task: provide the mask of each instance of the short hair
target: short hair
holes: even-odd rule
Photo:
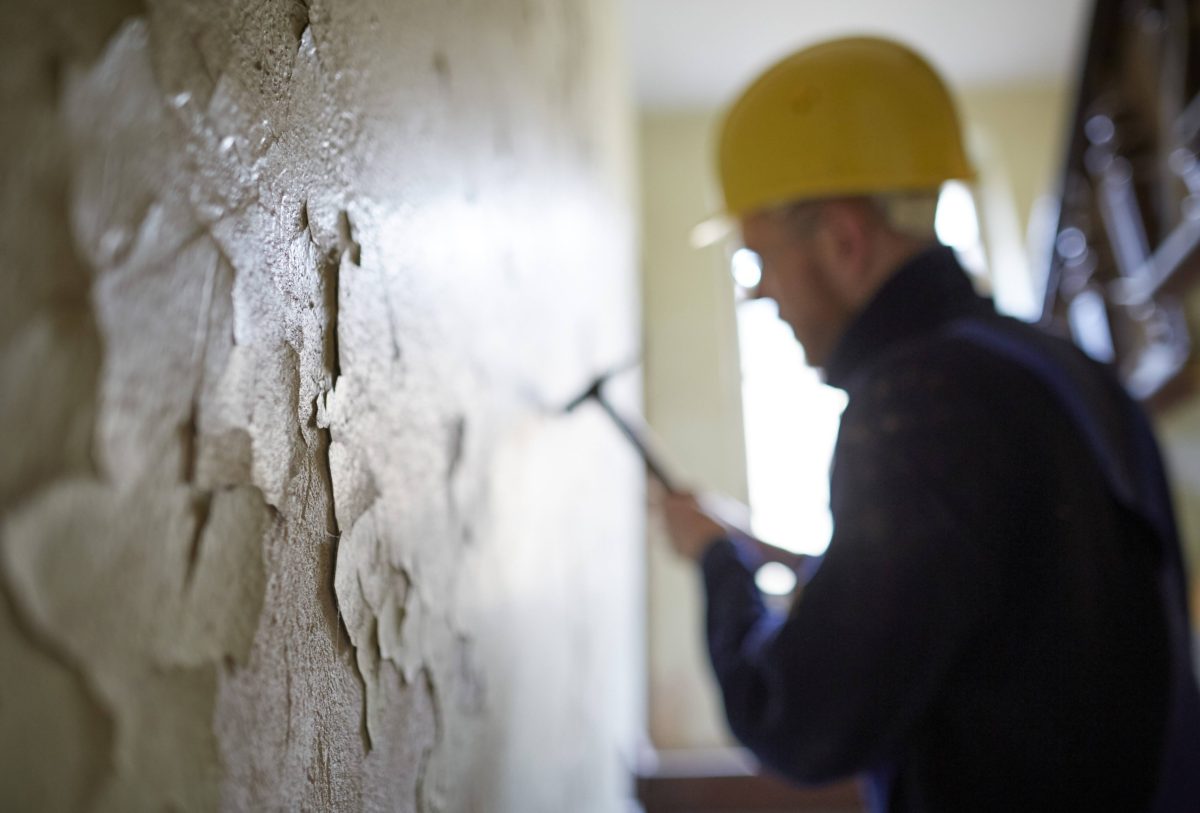
[[[918,190],[862,196],[858,198],[873,208],[887,228],[901,235],[920,240],[931,240],[936,238],[935,221],[939,195],[938,190]],[[818,222],[823,199],[810,199],[783,205],[777,210],[800,235],[810,235]]]
[[[887,226],[899,234],[918,239],[936,239],[935,221],[939,195],[938,190],[921,190],[920,191],[893,193],[870,197],[870,202],[880,211]]]

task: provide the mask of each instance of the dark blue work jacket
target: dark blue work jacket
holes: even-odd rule
[[[1157,450],[1143,415],[1109,373],[1067,343],[994,313],[989,301],[976,296],[950,251],[938,246],[919,255],[896,273],[849,328],[826,369],[828,381],[849,393],[830,478],[834,534],[825,558],[784,619],[767,611],[754,585],[748,549],[729,539],[715,542],[704,555],[709,649],[733,733],[770,769],[805,784],[867,774],[874,808],[897,811],[1200,810],[1200,712],[1191,662],[1184,580],[1175,525]]]

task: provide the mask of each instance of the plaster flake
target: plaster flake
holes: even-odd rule
[[[366,468],[363,456],[352,454],[343,443],[335,441],[330,446],[330,464],[334,496],[334,504],[339,527],[352,528],[358,520],[379,497],[379,493],[372,476]]]
[[[100,354],[90,313],[80,305],[40,312],[0,348],[0,380],[6,382],[7,393],[0,401],[0,426],[20,428],[22,442],[8,445],[0,459],[0,504],[14,504],[48,481],[67,472],[86,472],[92,468],[91,446],[95,411],[94,395]]]
[[[122,493],[96,482],[66,481],[39,496],[4,525],[4,563],[14,597],[39,633],[64,648],[89,677],[116,723],[115,767],[99,807],[118,811],[180,796],[196,799],[213,799],[216,744],[209,726],[215,692],[214,662],[245,655],[249,631],[255,628],[263,588],[260,551],[264,509],[254,489],[217,495],[190,590],[185,585],[189,542],[196,531],[191,507],[194,490],[181,486],[154,494]],[[180,751],[196,755],[189,769],[164,764]]]
[[[207,313],[201,313],[219,257],[211,241],[200,238],[187,246],[172,260],[159,267],[130,269],[129,275],[114,273],[101,277],[94,289],[97,317],[107,350],[102,371],[97,449],[105,474],[127,487],[149,476],[178,477],[184,470],[179,442],[180,427],[187,423],[199,382],[206,337]]]
[[[344,206],[345,202],[341,197],[322,190],[313,189],[306,203],[309,236],[317,251],[322,255],[340,260],[341,253],[347,246],[342,234],[341,219],[346,216]]]
[[[298,416],[300,385],[296,353],[288,346],[265,348],[234,345],[231,349],[227,364],[215,386],[211,398],[204,405],[205,437],[210,439],[211,456],[201,460],[229,460],[231,465],[228,475],[236,473],[233,465],[243,466],[248,456],[252,481],[263,493],[267,503],[278,509],[283,506],[287,487],[302,466],[307,452],[299,426]]]
[[[394,284],[385,267],[374,262],[374,253],[369,250],[362,266],[353,264],[344,256],[339,283],[339,307],[342,315],[338,322],[338,346],[342,376],[338,380],[338,398],[345,405],[343,415],[360,416],[365,412],[375,412],[390,407],[388,403],[375,400],[374,396],[387,391],[393,392],[405,373],[395,318],[390,299]],[[353,424],[361,428],[366,424],[361,420],[340,420],[337,431],[347,432]]]
[[[39,269],[37,274],[6,273],[0,276],[0,344],[4,344],[33,316],[62,298],[81,299],[85,296],[90,273],[73,245],[68,224],[61,214],[61,204],[68,182],[69,141],[58,118],[53,97],[37,97],[39,84],[46,93],[48,56],[44,30],[9,20],[3,35],[16,52],[11,76],[6,63],[0,83],[0,102],[4,102],[6,114],[0,118],[0,140],[20,161],[9,161],[4,168],[5,181],[0,190],[0,207],[14,215],[0,220],[0,245],[4,245],[4,260],[8,269]],[[19,87],[8,88],[10,81]]]
[[[133,810],[160,809],[202,810],[216,808],[220,778],[217,742],[211,727],[217,678],[212,666],[193,669],[155,669],[100,675],[98,682],[117,712],[117,734],[114,752],[115,768],[95,798],[95,810],[117,812]]]
[[[380,683],[387,660],[407,685],[413,683],[422,669],[427,667],[430,657],[423,640],[424,635],[440,633],[444,620],[426,614],[409,570],[387,561],[388,550],[381,543],[376,515],[369,509],[339,541],[334,582],[340,616],[353,644],[358,667],[365,683],[367,727],[373,743],[384,742],[388,733],[381,722],[386,714],[386,702]]]
[[[211,496],[212,503],[203,526],[193,529],[198,546],[196,561],[189,566],[194,572],[183,597],[171,646],[163,660],[174,665],[193,666],[222,662],[227,658],[245,661],[258,623],[263,594],[264,573],[260,542],[272,518],[258,489],[248,487],[221,489]]]
[[[44,651],[44,644],[30,640],[19,627],[5,595],[0,602],[0,679],[0,731],[5,734],[0,746],[0,757],[5,767],[0,773],[0,796],[12,810],[70,811],[83,809],[109,770],[109,756],[113,737],[112,722],[79,671]],[[52,773],[45,770],[49,764],[56,766]]]
[[[208,226],[208,230],[235,272],[232,295],[233,307],[232,335],[234,344],[240,346],[274,347],[296,338],[296,333],[289,336],[288,326],[280,316],[288,311],[286,293],[277,285],[276,277],[293,273],[287,254],[288,242],[278,230],[275,215],[259,202]]]
[[[332,413],[336,404],[335,390],[329,389],[318,394],[315,400],[314,405],[315,412],[313,418],[315,425],[318,429],[329,429],[332,422]]]
[[[378,728],[385,732],[407,731],[407,736],[388,736],[374,743],[371,753],[367,755],[364,766],[366,776],[363,808],[367,810],[391,810],[396,808],[418,811],[431,809],[425,802],[429,792],[426,787],[429,760],[439,736],[440,722],[435,691],[428,675],[420,675],[416,681],[404,681],[393,667],[386,662],[381,665],[379,692],[382,698]]]
[[[121,26],[92,70],[73,74],[64,96],[64,119],[79,158],[73,172],[72,224],[77,243],[93,269],[106,269],[120,264],[130,249],[164,176],[171,177],[180,158],[169,148],[177,131],[160,103],[156,104],[159,94],[148,55],[148,39],[144,24],[133,20]]]
[[[152,497],[121,493],[93,481],[66,481],[41,495],[5,524],[5,560],[15,596],[41,629],[66,646],[80,662],[120,667],[127,661],[147,661],[164,666],[189,666],[217,661],[226,655],[244,655],[247,624],[253,630],[262,593],[261,540],[269,517],[258,491],[251,488],[232,489],[214,494],[205,527],[198,529],[192,507],[197,492],[184,486],[164,490]],[[197,562],[188,564],[190,542],[199,530],[201,546]],[[201,619],[195,617],[199,607],[206,608]],[[196,571],[188,585],[187,570]]]
[[[198,219],[209,226],[252,205],[258,200],[257,186],[264,163],[259,160],[273,141],[269,124],[246,107],[248,94],[236,79],[223,73],[218,79],[206,110],[200,111],[197,106],[186,104],[176,110],[186,122],[190,139],[186,148],[190,166],[189,202]]]

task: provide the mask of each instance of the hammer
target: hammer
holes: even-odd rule
[[[667,475],[662,464],[649,450],[645,442],[631,424],[620,415],[603,395],[602,388],[607,381],[621,369],[607,372],[597,377],[585,391],[562,408],[564,413],[570,413],[588,400],[593,400],[599,404],[639,453],[649,471],[670,494],[679,493],[673,484],[672,478]]]
[[[588,400],[595,400],[608,415],[640,454],[648,470],[670,494],[680,494],[671,477],[667,475],[661,462],[650,452],[645,443],[633,426],[620,415],[603,395],[602,388],[609,379],[626,368],[613,369],[597,377],[586,390],[562,408],[564,413],[570,413]],[[708,512],[757,549],[764,561],[782,563],[795,571],[808,557],[802,554],[765,542],[742,528],[749,527],[749,516],[745,507],[731,500],[720,498],[708,497],[705,507]]]

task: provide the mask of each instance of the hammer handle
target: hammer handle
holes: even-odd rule
[[[672,480],[666,473],[661,463],[651,453],[643,440],[637,432],[612,406],[602,394],[597,391],[594,395],[595,399],[638,451],[650,473],[657,479],[668,492],[674,494],[679,493]]]

